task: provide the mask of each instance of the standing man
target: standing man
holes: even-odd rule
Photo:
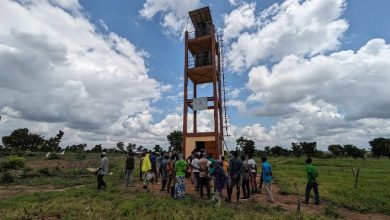
[[[128,156],[126,160],[125,171],[125,183],[127,188],[129,185],[129,183],[131,187],[134,187],[134,180],[133,176],[135,160],[134,158],[134,154],[133,152],[129,152]]]
[[[241,158],[242,162],[243,160],[242,171],[242,182],[243,196],[241,199],[245,200],[250,198],[250,188],[249,184],[250,172],[250,166],[247,159],[246,159],[244,155],[242,155]]]
[[[158,179],[157,166],[157,157],[155,152],[151,152],[150,157],[151,164],[152,166],[152,170],[151,170],[154,175],[154,179],[156,183],[158,183]]]
[[[102,152],[101,154],[101,158],[99,167],[97,173],[98,189],[103,189],[107,187],[107,186],[103,178],[104,176],[108,174],[109,164],[108,159],[106,156],[106,152]]]
[[[256,182],[257,168],[256,163],[252,156],[253,155],[249,155],[249,157],[248,164],[250,169],[249,178],[250,183],[251,187],[251,194],[257,193],[258,192]]]
[[[231,202],[231,197],[234,186],[236,186],[236,191],[237,196],[236,201],[239,202],[240,196],[241,175],[242,169],[242,162],[238,157],[238,153],[239,152],[235,151],[233,153],[233,159],[232,157],[229,161],[229,168],[230,182],[231,180],[230,185],[228,189],[228,197],[227,202]]]
[[[163,159],[160,162],[159,172],[161,176],[162,180],[161,192],[162,191],[164,191],[168,181],[169,177],[168,165],[169,155],[167,154],[165,154]]]
[[[310,194],[312,187],[315,195],[315,205],[319,205],[320,201],[319,199],[318,184],[316,179],[319,175],[315,166],[311,164],[313,159],[309,158],[305,161],[306,165],[305,166],[307,174],[307,182],[305,194],[305,204],[309,204],[309,202]]]
[[[195,188],[197,192],[198,190],[199,192],[200,185],[199,168],[199,164],[200,154],[196,154],[196,157],[192,160],[191,165],[194,177]]]
[[[208,174],[209,172],[209,168],[211,164],[211,163],[207,158],[206,159],[207,155],[206,153],[203,153],[203,157],[198,161],[199,168],[200,173],[199,171],[200,186],[199,184],[200,190],[200,195],[202,199],[203,197],[203,190],[205,186],[207,189],[207,197],[210,198],[210,191]]]
[[[268,200],[270,203],[274,203],[274,199],[273,199],[271,187],[272,179],[272,172],[271,165],[267,162],[267,158],[266,157],[262,157],[261,162],[262,160],[262,176],[264,185],[268,196]]]

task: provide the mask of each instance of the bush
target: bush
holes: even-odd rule
[[[21,168],[23,168],[25,165],[25,158],[17,156],[8,156],[6,160],[2,162],[1,162],[0,166],[0,170],[11,170],[11,169],[15,170]]]
[[[40,173],[44,175],[49,176],[51,175],[51,173],[48,167],[44,167],[42,168],[41,168],[37,171]]]
[[[60,159],[60,156],[59,155],[55,153],[51,153],[48,158],[50,160],[56,160]]]
[[[80,151],[81,152],[77,152],[76,157],[77,160],[85,160],[86,158],[86,154],[84,152]]]
[[[325,208],[324,213],[325,211],[324,215],[331,218],[341,218],[340,214],[337,212],[337,208],[334,205],[330,204],[332,205],[327,205]]]
[[[3,183],[8,184],[13,182],[14,180],[14,178],[10,172],[6,172],[1,176],[0,183]]]

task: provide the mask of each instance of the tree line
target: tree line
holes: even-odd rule
[[[333,144],[328,146],[328,152],[324,152],[317,149],[317,142],[301,142],[291,143],[291,148],[288,149],[278,145],[271,147],[266,145],[263,150],[256,149],[256,145],[254,141],[244,137],[241,137],[236,140],[236,150],[241,151],[243,154],[257,156],[265,155],[278,157],[281,156],[292,156],[299,157],[304,155],[312,157],[342,157],[363,158],[369,155],[375,158],[383,156],[390,158],[390,139],[381,137],[368,141],[371,147],[369,151],[362,149],[350,144],[345,145]],[[9,151],[53,152],[57,152],[65,150],[65,152],[89,152],[98,153],[104,150],[108,152],[117,152],[124,153],[137,151],[138,153],[149,150],[141,145],[138,146],[134,143],[128,143],[126,146],[124,142],[118,142],[115,148],[104,148],[101,144],[97,144],[88,151],[86,143],[73,145],[62,148],[59,145],[64,134],[64,132],[60,130],[56,136],[45,139],[44,136],[32,133],[26,128],[15,129],[9,136],[2,137],[3,146],[0,144],[0,152]],[[182,152],[183,139],[181,131],[176,130],[167,135],[167,139],[169,143],[168,151]],[[161,153],[167,152],[159,145],[155,145],[153,151]]]
[[[291,156],[300,157],[303,155],[310,157],[345,157],[360,158],[364,158],[369,155],[375,158],[378,158],[382,156],[390,158],[390,139],[381,137],[369,141],[370,147],[371,145],[370,151],[357,147],[351,144],[343,145],[336,144],[332,144],[328,146],[328,152],[324,152],[317,149],[317,142],[301,142],[291,143],[291,148],[287,149],[281,146],[277,145],[273,147],[267,146],[264,147],[264,150],[260,150],[256,149],[254,141],[243,137],[241,137],[236,140],[237,147],[235,149],[247,155],[253,155],[258,156],[265,155],[278,157],[281,156]]]

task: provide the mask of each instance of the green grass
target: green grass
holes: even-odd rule
[[[243,204],[239,205],[231,204],[219,207],[214,207],[207,201],[202,201],[189,196],[180,202],[167,197],[158,196],[152,193],[139,191],[130,191],[126,189],[114,188],[109,190],[101,191],[93,189],[74,189],[63,192],[35,193],[31,195],[17,196],[1,200],[0,203],[0,219],[28,219],[56,217],[64,219],[168,219],[297,219],[297,215],[285,213],[280,210],[259,204]],[[305,214],[304,219],[326,219],[326,217],[320,216],[306,216]]]
[[[215,208],[208,202],[189,196],[183,201],[176,201],[169,197],[123,188],[123,178],[125,155],[109,155],[110,169],[114,174],[105,178],[109,186],[108,190],[101,191],[95,190],[96,184],[96,177],[85,170],[86,167],[95,166],[99,160],[99,154],[87,154],[82,167],[76,168],[57,168],[55,163],[49,166],[50,175],[42,175],[32,178],[16,178],[10,187],[14,185],[23,185],[41,188],[49,187],[64,188],[81,185],[85,185],[85,188],[71,189],[61,192],[41,192],[28,195],[13,196],[0,200],[0,219],[39,219],[44,218],[79,219],[297,219],[297,216],[274,207],[258,203],[228,204]],[[336,207],[342,207],[363,212],[378,212],[390,215],[390,168],[390,160],[386,159],[376,160],[358,160],[342,158],[344,159],[314,159],[314,163],[317,167],[320,174],[320,195],[326,206],[325,214],[320,216],[310,215],[305,215],[303,219],[324,219],[338,216]],[[294,194],[293,183],[297,183],[302,194],[305,187],[306,176],[303,162],[305,158],[284,158],[269,158],[272,165],[275,182],[281,189],[281,194]],[[26,166],[43,161],[42,165],[26,172],[36,172],[40,169],[48,166],[40,156],[26,158]],[[352,168],[360,168],[360,177],[357,189],[353,189]],[[76,158],[76,154],[69,154],[60,160],[72,163],[81,162]],[[138,172],[134,172],[134,176],[138,177]]]
[[[362,212],[378,212],[390,215],[390,160],[386,159],[377,160],[367,159],[368,160],[343,158],[339,159],[319,159],[315,158],[313,164],[316,164],[319,174],[319,189],[321,199],[335,205]],[[280,186],[282,193],[296,193],[293,184],[296,183],[300,186],[300,192],[304,193],[306,181],[306,175],[304,165],[304,158],[270,158],[270,161],[273,166],[273,173],[276,183]],[[352,168],[360,168],[360,175],[357,189],[353,189],[353,185]]]

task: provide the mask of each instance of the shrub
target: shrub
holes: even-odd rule
[[[1,176],[0,183],[3,183],[8,184],[13,182],[14,180],[14,178],[11,173],[7,171],[8,172],[6,172]]]
[[[37,171],[40,173],[44,175],[49,176],[51,175],[50,171],[48,167],[44,167],[42,168],[41,168]]]
[[[85,160],[86,158],[86,154],[84,152],[80,151],[78,153],[77,151],[76,158],[78,160]]]
[[[60,156],[59,155],[55,153],[51,153],[48,158],[50,160],[56,160],[60,159]]]
[[[341,218],[340,214],[337,212],[337,208],[333,205],[327,205],[325,208],[324,212],[325,216],[332,218]]]
[[[1,162],[0,166],[0,170],[11,170],[11,169],[15,170],[21,168],[23,168],[25,165],[25,158],[17,156],[8,156],[6,160],[2,162]]]

